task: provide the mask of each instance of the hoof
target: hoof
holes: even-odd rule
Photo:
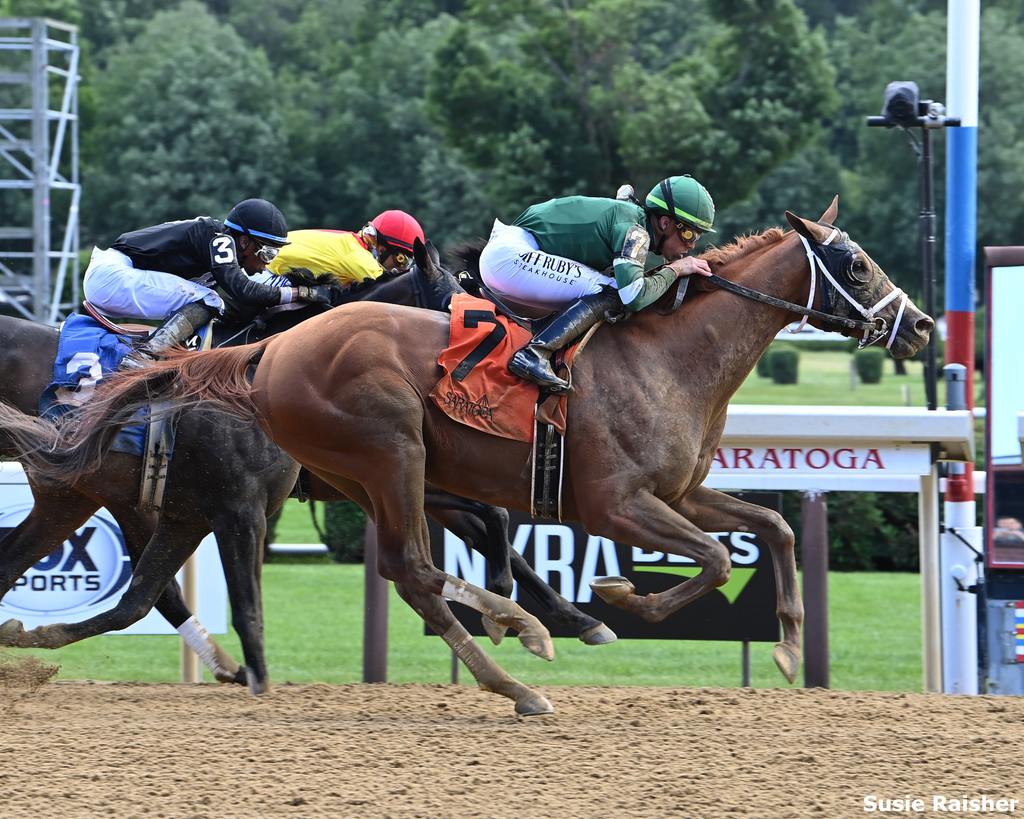
[[[635,585],[625,577],[617,576],[610,576],[596,579],[590,584],[593,591],[604,601],[614,606],[623,607],[624,602],[631,596],[635,594]]]
[[[229,654],[221,648],[218,644],[211,640],[214,649],[216,662],[212,673],[217,681],[223,683],[246,684],[245,669]]]
[[[490,618],[485,615],[481,617],[482,626],[494,645],[499,645],[507,632],[507,628],[498,624]]]
[[[604,623],[600,623],[595,626],[585,630],[578,635],[578,639],[582,642],[588,645],[599,645],[611,643],[617,641],[617,634],[604,624]]]
[[[217,670],[213,672],[213,676],[218,683],[245,685],[247,684],[244,667],[236,667],[233,669],[218,666]]]
[[[15,647],[19,646],[20,639],[25,633],[23,625],[19,620],[11,618],[4,622],[0,627],[0,645]]]
[[[554,709],[553,705],[544,697],[532,691],[515,702],[515,708],[516,714],[520,716],[535,716],[553,713]]]
[[[778,668],[789,683],[794,683],[800,666],[800,653],[785,643],[779,643],[775,645],[773,652],[773,658]]]
[[[523,646],[533,654],[549,661],[553,660],[555,652],[553,642],[547,629],[537,621],[537,625],[523,630],[518,635]]]
[[[243,667],[247,680],[248,687],[251,694],[259,696],[268,692],[270,688],[268,679],[259,679],[253,671],[247,667]]]

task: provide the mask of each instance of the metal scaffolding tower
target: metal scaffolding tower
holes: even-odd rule
[[[48,19],[0,18],[0,305],[12,308],[25,317],[53,323],[78,302],[79,211],[78,88],[79,51],[76,27]],[[62,100],[58,111],[50,108],[51,93]]]

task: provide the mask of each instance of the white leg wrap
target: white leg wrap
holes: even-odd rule
[[[450,600],[464,604],[472,608],[478,608],[479,604],[477,597],[469,588],[467,583],[464,580],[448,575],[442,589],[442,596]]]
[[[222,668],[218,662],[216,652],[209,638],[208,632],[194,615],[176,628],[186,644],[195,652],[206,667],[214,674],[226,673],[227,669]]]

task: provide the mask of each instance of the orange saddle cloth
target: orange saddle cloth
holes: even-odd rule
[[[452,299],[449,344],[438,357],[438,364],[445,372],[430,394],[436,405],[455,421],[496,436],[532,443],[540,388],[534,383],[522,380],[508,371],[507,365],[515,351],[527,344],[532,337],[529,331],[496,312],[494,304],[489,301],[460,293]],[[550,396],[541,407],[548,423],[553,423],[564,434],[566,397]]]

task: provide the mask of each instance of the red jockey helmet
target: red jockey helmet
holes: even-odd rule
[[[407,250],[410,254],[413,250],[414,240],[419,239],[421,243],[425,243],[425,236],[422,228],[415,218],[402,210],[387,210],[375,217],[371,223],[376,232],[378,241],[394,248]]]

